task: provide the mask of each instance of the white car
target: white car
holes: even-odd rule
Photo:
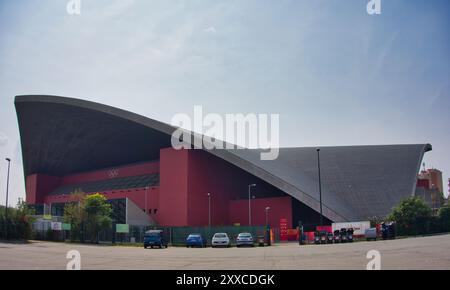
[[[212,239],[212,247],[229,247],[230,245],[230,240],[227,234],[228,233],[215,233]]]
[[[251,233],[241,233],[237,236],[236,241],[236,245],[237,247],[246,246],[254,246],[254,241],[252,236]]]

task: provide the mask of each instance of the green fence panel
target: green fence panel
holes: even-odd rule
[[[184,244],[186,239],[189,234],[196,233],[200,234],[207,239],[209,245],[212,238],[215,233],[226,233],[230,238],[231,243],[234,244],[237,236],[240,233],[247,232],[252,234],[255,238],[261,235],[265,235],[265,226],[216,226],[214,227],[175,227],[169,228],[171,242],[175,245],[180,244]]]

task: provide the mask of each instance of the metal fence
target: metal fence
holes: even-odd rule
[[[263,236],[267,239],[265,226],[225,226],[203,227],[165,227],[145,226],[129,225],[129,233],[115,233],[112,228],[99,232],[98,239],[100,243],[143,243],[144,237],[146,231],[155,229],[162,230],[165,237],[171,245],[184,245],[186,239],[188,235],[194,233],[201,234],[207,241],[209,246],[212,238],[215,233],[227,233],[232,244],[235,244],[237,235],[240,233],[247,232],[252,234],[254,238],[259,236]],[[63,241],[70,240],[70,231],[65,230],[59,231],[53,231],[51,228],[51,221],[44,221],[42,220],[33,224],[34,238],[38,240],[42,240]],[[279,228],[272,228],[273,238],[274,243],[279,241]],[[90,240],[85,234],[84,239],[85,242],[96,242]]]
[[[178,227],[168,228],[165,230],[170,232],[170,239],[171,243],[175,245],[180,244],[184,244],[187,236],[192,233],[196,233],[200,234],[207,239],[209,245],[212,238],[215,233],[226,233],[229,237],[232,244],[236,243],[236,238],[239,233],[246,232],[251,233],[255,238],[258,236],[266,236],[266,227],[262,226],[222,226],[218,227]]]
[[[129,233],[115,233],[115,242],[120,243],[143,243],[145,232],[154,229],[162,230],[165,237],[171,245],[184,245],[186,239],[188,235],[194,233],[201,234],[207,241],[210,245],[212,237],[216,233],[227,233],[230,238],[231,243],[234,244],[236,238],[239,233],[246,232],[251,233],[254,237],[266,235],[266,227],[262,226],[254,226],[250,227],[246,226],[229,226],[207,227],[165,227],[143,226],[134,226],[130,225],[130,229]],[[111,230],[101,232],[100,237],[100,241],[105,242],[113,242],[113,235]],[[276,242],[279,239],[275,239]]]

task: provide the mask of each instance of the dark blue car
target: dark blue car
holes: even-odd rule
[[[186,239],[186,247],[202,247],[200,248],[206,247],[207,243],[206,239],[200,234],[190,234]]]
[[[150,230],[145,233],[144,238],[144,248],[151,247],[151,248],[156,247],[163,248],[163,247],[167,248],[168,244],[168,240],[164,237],[164,232],[160,230]]]

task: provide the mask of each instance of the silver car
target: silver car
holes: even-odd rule
[[[365,230],[365,237],[367,241],[371,240],[375,240],[376,242],[377,238],[377,229],[375,228],[370,228]]]
[[[236,245],[237,247],[246,246],[254,246],[254,241],[252,236],[251,233],[241,233],[237,236],[236,241]]]
[[[212,239],[212,247],[229,247],[230,245],[230,240],[227,234],[228,233],[215,233]]]

